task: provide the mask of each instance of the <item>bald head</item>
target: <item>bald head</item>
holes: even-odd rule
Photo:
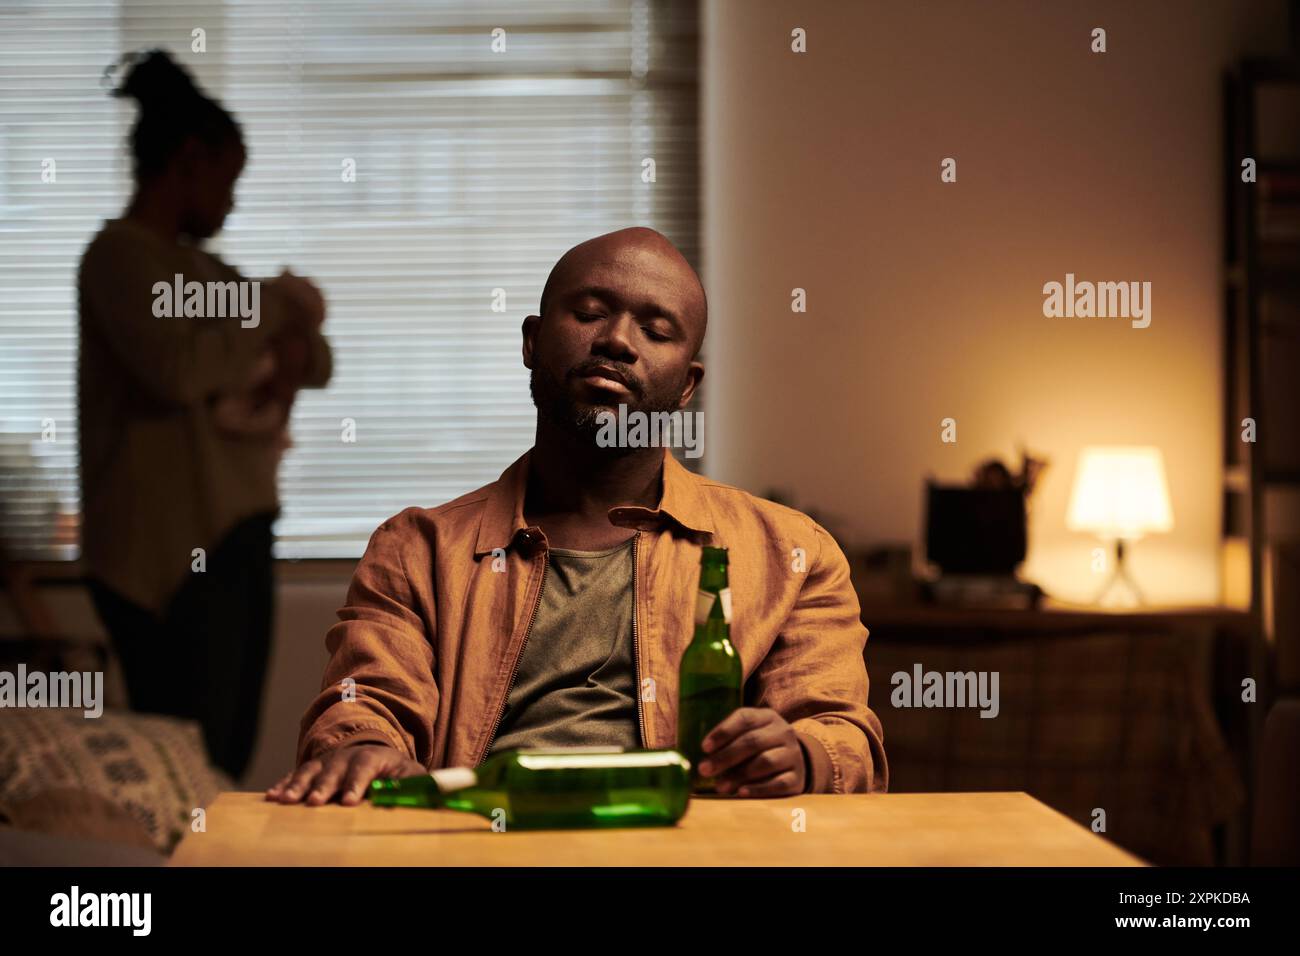
[[[677,326],[684,339],[689,343],[691,358],[697,354],[703,341],[707,324],[707,302],[703,286],[696,272],[677,248],[661,233],[646,227],[629,227],[586,240],[565,252],[551,270],[541,296],[540,315],[544,321],[554,306],[565,298],[596,289],[614,293],[646,315],[658,313]],[[620,287],[608,288],[611,276]]]
[[[601,412],[624,409],[650,414],[687,408],[705,372],[696,357],[704,338],[707,312],[704,290],[693,268],[667,238],[650,228],[623,229],[586,241],[567,251],[554,266],[545,286],[539,315],[525,316],[522,329],[524,366],[530,370],[530,390],[539,410],[539,430],[556,429],[597,448]],[[617,448],[608,453],[621,455],[629,449]]]

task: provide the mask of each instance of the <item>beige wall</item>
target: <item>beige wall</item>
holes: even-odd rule
[[[755,490],[788,487],[799,505],[840,516],[849,545],[919,536],[923,474],[962,480],[984,455],[1013,456],[1018,439],[1053,461],[1034,500],[1027,576],[1067,600],[1087,598],[1098,583],[1090,569],[1092,538],[1064,530],[1064,515],[1077,454],[1085,443],[1156,444],[1165,455],[1177,528],[1136,545],[1133,569],[1154,602],[1196,602],[1216,599],[1221,475],[1221,71],[1237,55],[1284,52],[1284,3],[851,3],[705,0],[704,87],[705,278],[710,298],[706,469],[717,478]],[[1152,281],[1152,323],[1140,330],[1121,319],[1045,319],[1042,285],[1071,272],[1079,279]],[[946,156],[958,160],[958,183],[940,184],[939,163]],[[1089,52],[1089,33],[1097,25],[1108,31],[1108,53]],[[941,444],[939,422],[949,415],[958,422],[958,443]],[[790,30],[798,25],[808,32],[808,53],[790,53]],[[808,290],[808,314],[789,311],[794,286]]]
[[[336,612],[345,602],[352,567],[330,561],[314,573],[281,566],[278,578],[275,636],[264,695],[261,731],[243,784],[246,789],[264,789],[294,766],[300,721],[307,707],[320,691],[321,681],[328,656],[325,646],[325,634],[338,619]]]

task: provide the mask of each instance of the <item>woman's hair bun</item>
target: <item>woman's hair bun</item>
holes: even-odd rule
[[[112,96],[134,99],[139,105],[139,114],[130,138],[137,180],[144,180],[161,173],[189,137],[196,137],[213,148],[230,142],[242,147],[242,134],[236,121],[220,104],[200,91],[190,73],[164,50],[155,49],[126,55],[105,71],[104,82],[111,90]],[[118,83],[117,76],[119,70],[126,70]]]
[[[173,60],[165,50],[156,49],[137,53],[128,54],[110,70],[126,67],[126,72],[119,85],[113,89],[113,96],[135,99],[143,110],[189,103],[206,98],[198,88],[189,72]]]

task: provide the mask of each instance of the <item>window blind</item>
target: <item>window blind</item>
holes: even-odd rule
[[[286,266],[319,282],[330,306],[325,329],[335,354],[335,375],[327,389],[300,392],[292,423],[293,446],[282,464],[279,557],[356,557],[379,522],[407,505],[434,506],[491,480],[532,443],[535,416],[520,355],[521,318],[536,311],[545,276],[562,251],[585,238],[636,223],[660,229],[698,266],[698,18],[695,0],[536,0],[385,3],[183,2],[8,3],[0,17],[0,282],[0,460],[5,548],[23,558],[71,558],[77,553],[75,267],[101,220],[119,215],[130,192],[130,158],[125,143],[135,109],[100,90],[102,69],[124,51],[162,45],[241,122],[250,153],[231,217],[209,248],[251,277],[273,275]]]

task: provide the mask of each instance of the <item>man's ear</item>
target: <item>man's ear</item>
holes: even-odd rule
[[[684,409],[690,402],[704,375],[705,370],[703,364],[699,362],[692,362],[688,370],[688,382],[679,401],[679,409]]]
[[[532,359],[537,331],[540,326],[541,317],[537,315],[530,315],[525,317],[522,326],[522,345],[523,363],[526,369],[533,369]]]

